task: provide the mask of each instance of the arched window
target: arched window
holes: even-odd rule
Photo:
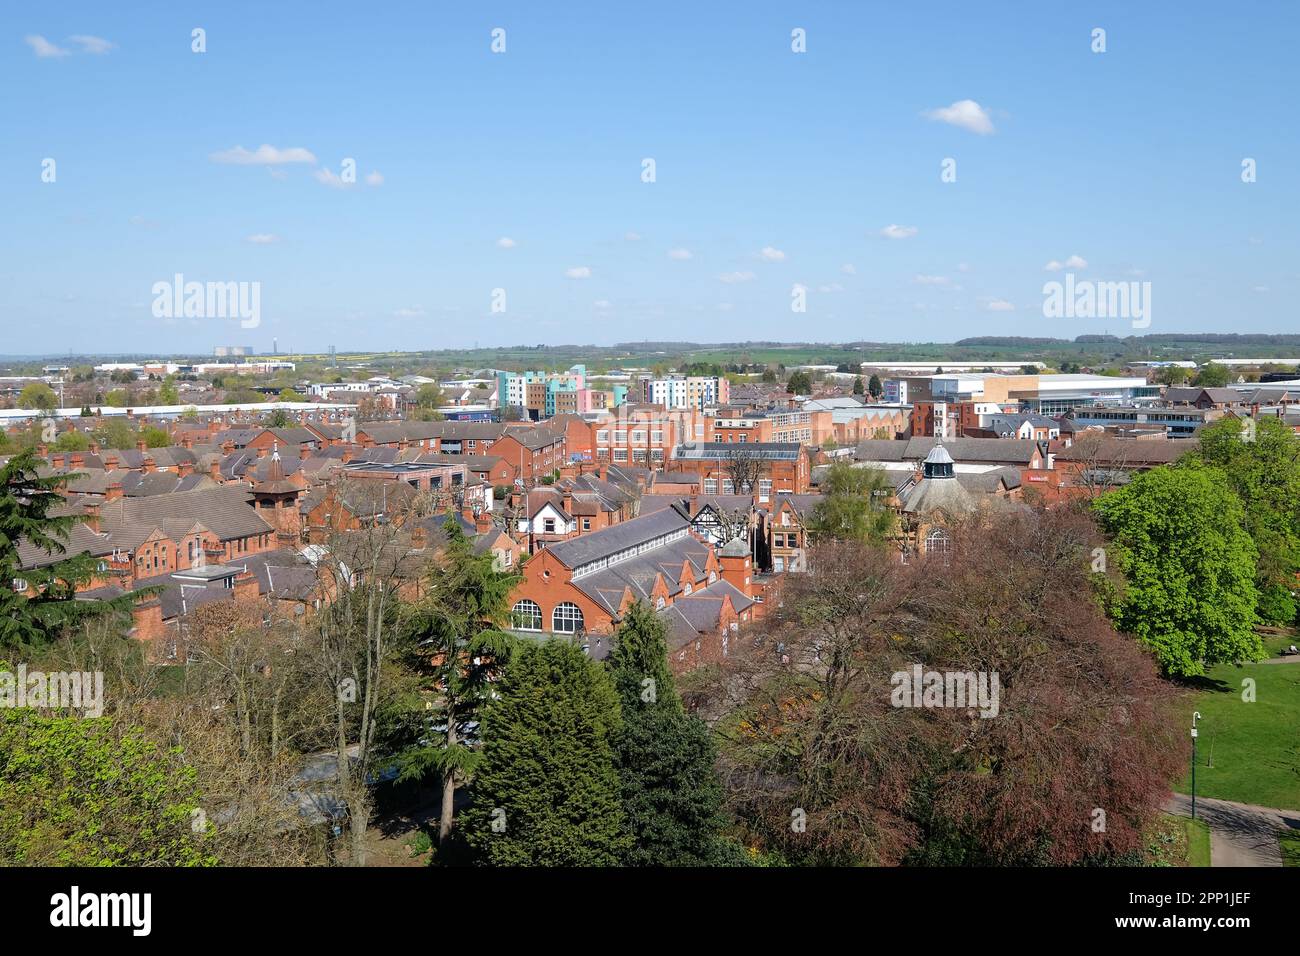
[[[581,609],[575,604],[568,602],[563,602],[555,607],[552,616],[552,630],[561,633],[579,633],[583,628],[584,621]]]
[[[945,530],[936,528],[930,531],[925,537],[925,553],[948,555],[951,550],[951,537]]]
[[[512,607],[512,620],[514,628],[522,630],[540,631],[542,627],[542,614],[539,605],[530,599],[522,599]]]

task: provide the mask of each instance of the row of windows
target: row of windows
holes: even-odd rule
[[[560,633],[576,634],[582,632],[584,625],[583,613],[578,606],[570,602],[562,602],[552,610],[551,630]],[[542,631],[543,617],[540,606],[530,599],[522,599],[516,603],[512,609],[512,622],[515,629],[531,631]]]

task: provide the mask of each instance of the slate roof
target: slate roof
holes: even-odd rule
[[[1041,448],[1040,442],[1030,439],[972,438],[944,439],[942,443],[954,462],[1019,464],[1026,467]],[[907,440],[871,439],[860,442],[857,446],[855,456],[858,461],[923,461],[939,441],[933,437],[914,437]]]
[[[670,508],[634,518],[551,546],[546,550],[567,567],[574,569],[593,561],[605,558],[624,550],[672,533],[685,530],[689,523],[687,518],[675,509]]]

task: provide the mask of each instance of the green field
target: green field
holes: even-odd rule
[[[1195,691],[1186,703],[1187,727],[1191,727],[1191,711],[1200,711],[1196,769],[1197,795],[1283,809],[1300,810],[1300,663],[1278,664],[1218,665],[1205,677],[1191,683]],[[1255,681],[1255,702],[1243,702],[1243,680]],[[1190,775],[1180,785],[1181,792],[1190,792]]]

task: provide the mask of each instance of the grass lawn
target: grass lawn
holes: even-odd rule
[[[1280,835],[1280,844],[1284,866],[1291,867],[1300,867],[1300,831],[1286,830]]]
[[[1211,867],[1211,858],[1210,831],[1208,825],[1201,820],[1197,819],[1183,818],[1187,836],[1187,865],[1194,867]]]
[[[1188,682],[1193,692],[1186,705],[1188,729],[1192,710],[1201,712],[1197,745],[1196,783],[1198,795],[1290,810],[1300,809],[1300,682],[1300,662],[1284,664],[1218,665],[1205,677]],[[1255,680],[1255,702],[1242,701],[1244,679]],[[1181,792],[1190,792],[1190,774],[1180,784]]]

